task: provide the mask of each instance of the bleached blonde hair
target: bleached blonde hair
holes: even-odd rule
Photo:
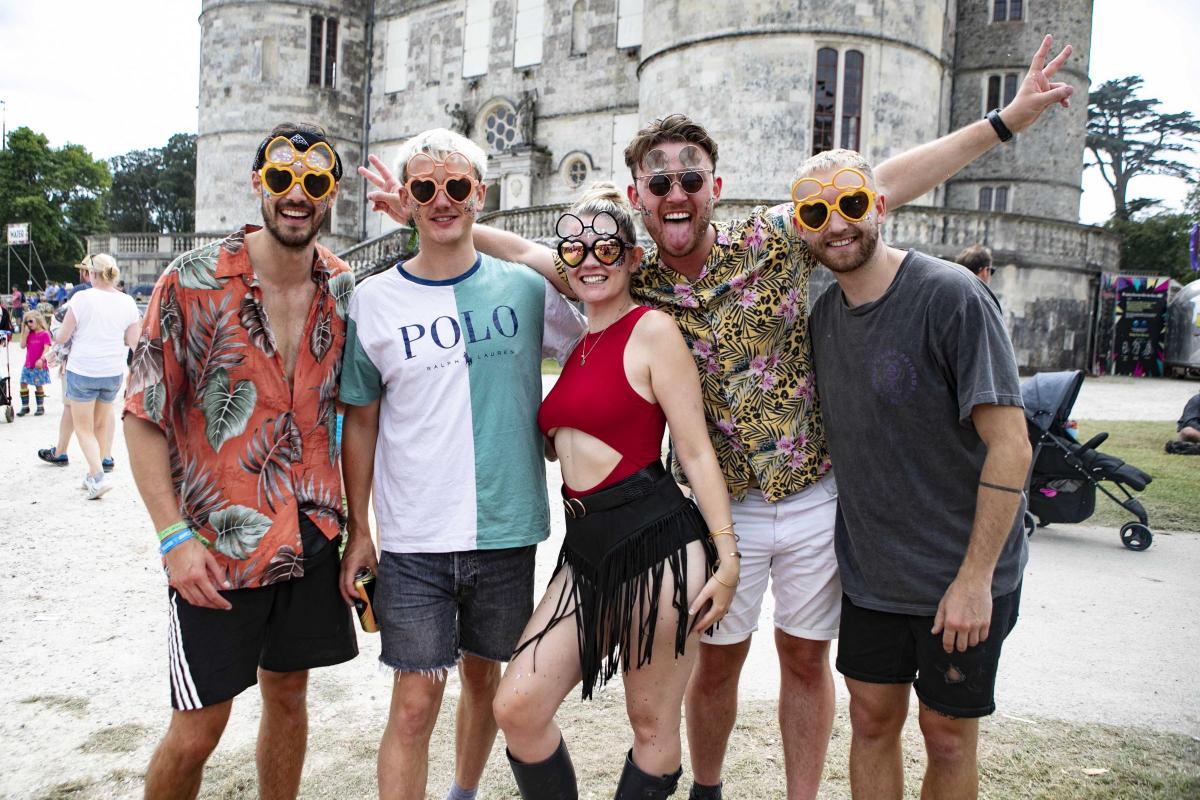
[[[407,182],[406,166],[408,162],[416,153],[425,153],[436,160],[442,160],[450,153],[456,151],[462,154],[470,161],[476,172],[476,179],[482,183],[486,178],[487,157],[481,147],[466,137],[444,128],[435,128],[420,133],[405,142],[400,149],[393,172],[401,183]]]

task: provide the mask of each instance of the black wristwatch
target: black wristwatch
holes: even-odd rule
[[[999,114],[999,109],[993,109],[986,114],[986,118],[992,126],[1002,143],[1009,141],[1013,138],[1013,133],[1005,124]]]

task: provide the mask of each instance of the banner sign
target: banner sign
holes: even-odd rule
[[[29,244],[29,223],[16,223],[7,225],[7,243],[10,245],[25,245]]]
[[[1126,276],[1104,276],[1113,281],[1111,288],[1115,296],[1111,358],[1111,373],[1136,376],[1163,376],[1163,369],[1168,293],[1170,279],[1166,277]]]

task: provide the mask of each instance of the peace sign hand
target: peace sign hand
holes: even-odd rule
[[[373,211],[383,213],[401,225],[409,225],[410,216],[400,197],[401,185],[381,159],[371,153],[367,158],[373,169],[363,166],[357,168],[358,174],[379,189],[367,193],[366,197]]]

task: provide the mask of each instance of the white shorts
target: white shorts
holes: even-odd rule
[[[712,636],[703,636],[703,641],[715,644],[735,644],[746,640],[757,630],[764,596],[770,578],[774,600],[774,627],[797,638],[824,641],[838,638],[842,593],[834,548],[834,534],[837,500],[837,485],[831,471],[815,484],[776,503],[767,502],[760,492],[752,489],[744,501],[731,500],[732,517],[739,537],[738,549],[741,554],[740,582],[729,611]],[[718,538],[718,555],[727,546]]]

